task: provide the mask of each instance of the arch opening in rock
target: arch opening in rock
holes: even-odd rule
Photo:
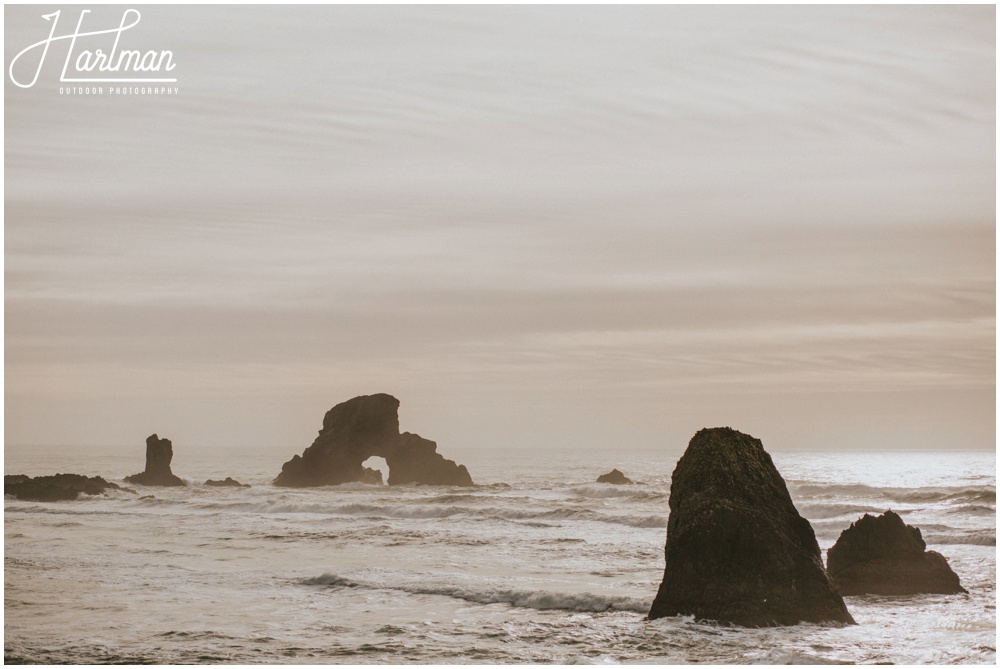
[[[384,457],[378,456],[371,456],[362,463],[362,475],[361,482],[376,485],[382,485],[389,479],[390,473],[389,465]]]

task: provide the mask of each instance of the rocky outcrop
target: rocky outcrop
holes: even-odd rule
[[[702,429],[693,437],[673,473],[670,493],[664,577],[649,614],[650,619],[680,615],[748,627],[793,625],[801,622],[851,624],[855,622],[823,567],[815,535],[808,521],[800,516],[792,502],[785,483],[759,440],[729,428]]]
[[[465,466],[446,459],[436,452],[436,443],[409,432],[400,434],[393,446],[384,457],[389,469],[388,484],[393,485],[410,483],[432,485],[473,486],[473,482]]]
[[[615,468],[610,472],[599,476],[596,481],[598,483],[604,483],[620,485],[625,484],[633,484],[634,482],[625,476],[622,472]]]
[[[248,484],[243,484],[228,476],[225,480],[207,480],[204,484],[205,486],[216,487],[234,487],[247,488],[252,487]]]
[[[366,480],[363,464],[370,456],[384,457],[389,469],[388,483],[392,485],[411,483],[434,485],[470,486],[474,483],[466,468],[437,454],[435,443],[410,433],[399,433],[398,410],[399,400],[386,394],[357,397],[337,405],[326,413],[318,438],[304,452],[285,463],[274,484],[279,486],[300,487],[331,485]]]
[[[107,481],[100,477],[88,477],[76,474],[57,474],[50,476],[41,476],[33,478],[25,475],[5,475],[4,480],[4,494],[13,496],[21,500],[47,501],[75,500],[81,492],[92,496],[102,494],[105,490],[112,489],[116,490],[121,489],[118,485]]]
[[[361,478],[358,480],[362,483],[373,485],[384,485],[383,475],[381,471],[367,467],[363,467]]]
[[[143,472],[124,478],[129,482],[141,485],[152,486],[183,486],[187,484],[172,473],[170,466],[173,454],[171,441],[167,439],[160,439],[155,433],[146,439],[146,467]]]
[[[940,553],[927,550],[919,529],[905,524],[899,515],[890,510],[877,517],[866,514],[842,532],[834,546],[827,553],[827,571],[843,595],[877,594],[882,595],[938,594],[954,594],[967,592],[960,584],[960,580]]]

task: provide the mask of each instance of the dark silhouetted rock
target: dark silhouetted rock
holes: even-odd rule
[[[597,478],[597,483],[604,483],[620,485],[623,484],[633,484],[634,482],[628,478],[620,471],[615,468],[611,472],[601,475]]]
[[[938,594],[954,594],[968,592],[961,587],[959,578],[942,555],[934,551],[927,551],[919,529],[905,524],[899,515],[890,510],[877,517],[866,514],[842,532],[834,546],[827,553],[827,571],[843,595],[877,594],[882,595]]]
[[[207,480],[204,485],[206,486],[219,487],[236,487],[247,488],[252,487],[248,484],[243,484],[228,476],[225,480]]]
[[[363,467],[361,480],[359,482],[372,485],[382,485],[384,484],[382,471],[366,467]]]
[[[810,524],[795,509],[783,479],[759,440],[729,428],[702,429],[693,437],[673,473],[670,493],[664,577],[649,614],[649,619],[688,614],[698,619],[749,627],[792,625],[802,622],[849,624],[855,623],[823,567],[819,547]]]
[[[331,485],[366,480],[363,464],[370,456],[384,457],[389,469],[388,483],[392,485],[410,483],[435,485],[472,486],[473,482],[466,468],[437,454],[435,443],[410,433],[399,434],[398,410],[399,400],[386,394],[357,397],[337,405],[327,412],[319,436],[302,454],[285,463],[274,484],[279,486],[300,487]]]
[[[167,439],[159,439],[155,433],[146,439],[146,467],[143,472],[124,478],[131,483],[149,486],[185,486],[186,484],[183,480],[173,474],[170,467],[173,454],[171,441]]]
[[[50,476],[41,476],[33,478],[25,475],[5,475],[4,480],[4,495],[12,495],[22,500],[46,501],[75,500],[81,492],[90,495],[103,494],[106,489],[121,489],[118,485],[107,481],[100,477],[90,477],[74,474],[57,474]]]

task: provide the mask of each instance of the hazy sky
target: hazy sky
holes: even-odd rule
[[[995,10],[994,6],[538,7],[144,7],[140,24],[121,36],[121,48],[172,50],[179,94],[170,96],[60,95],[58,79],[69,41],[54,42],[34,88],[14,87],[6,71],[18,51],[48,36],[47,6],[7,7],[5,13],[5,440],[15,444],[141,445],[152,431],[186,445],[273,445],[279,462],[310,444],[328,408],[355,395],[386,391],[401,399],[401,427],[437,441],[445,456],[501,446],[680,449],[700,427],[728,425],[760,437],[767,448],[995,448]],[[117,28],[123,10],[103,8],[86,17],[85,29]],[[57,32],[71,31],[81,8],[65,7]]]

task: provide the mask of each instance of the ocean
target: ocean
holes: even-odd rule
[[[921,530],[929,548],[945,554],[969,595],[845,598],[858,625],[840,628],[809,625],[770,629],[727,628],[683,618],[644,620],[662,576],[670,476],[680,452],[577,452],[569,449],[442,452],[467,466],[477,484],[474,488],[348,485],[311,489],[277,489],[269,483],[294,451],[175,447],[173,470],[191,485],[185,488],[143,488],[70,502],[40,503],[4,498],[5,662],[66,663],[410,664],[607,663],[941,663],[996,663],[995,452],[978,451],[926,452],[772,452],[799,511],[810,520],[823,551],[860,515],[892,509]],[[6,446],[5,473],[101,475],[116,482],[143,469],[143,447],[132,450]],[[594,483],[597,476],[616,467],[639,483],[621,486]],[[253,487],[240,489],[204,487],[204,480],[230,476]]]

